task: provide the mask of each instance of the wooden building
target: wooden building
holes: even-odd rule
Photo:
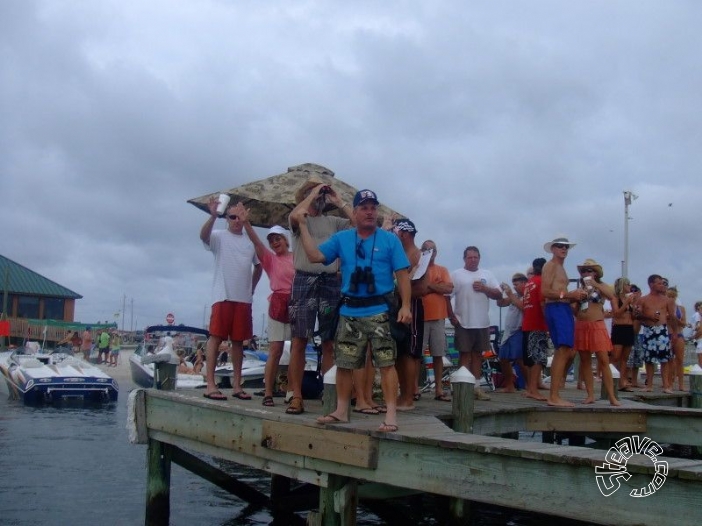
[[[53,325],[41,323],[41,321],[74,322],[75,302],[81,295],[43,276],[20,264],[0,255],[0,290],[1,294],[0,311],[2,318],[9,321],[9,335],[11,344],[28,337],[35,339],[43,339],[44,327],[47,327],[46,340],[57,341],[65,336],[66,329],[59,324]]]

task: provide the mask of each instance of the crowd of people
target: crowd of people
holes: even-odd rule
[[[463,266],[452,272],[436,263],[437,244],[428,239],[417,247],[415,223],[407,218],[389,218],[379,227],[377,194],[367,189],[357,192],[352,203],[345,203],[330,184],[313,176],[296,191],[296,206],[289,215],[289,230],[276,225],[267,232],[265,245],[249,222],[249,211],[239,202],[225,208],[226,230],[212,229],[218,216],[218,198],[213,196],[208,203],[210,216],[201,229],[200,238],[215,258],[211,316],[205,362],[207,387],[204,396],[217,401],[228,398],[215,385],[214,372],[218,348],[226,341],[234,368],[232,397],[248,401],[252,397],[240,387],[243,342],[252,337],[252,298],[263,269],[269,277],[269,351],[262,404],[272,406],[278,364],[285,340],[292,340],[287,389],[293,392],[286,413],[303,414],[302,382],[306,344],[316,333],[321,339],[323,373],[336,364],[337,407],[317,420],[320,424],[347,422],[353,397],[357,413],[383,415],[379,431],[390,432],[398,430],[397,411],[412,411],[420,398],[419,379],[424,354],[429,355],[436,374],[434,400],[451,402],[440,380],[446,348],[445,320],[453,326],[460,364],[480,378],[484,351],[490,348],[489,311],[491,300],[508,310],[499,353],[507,392],[515,391],[513,366],[517,366],[525,382],[525,395],[553,406],[570,407],[575,404],[560,395],[577,351],[580,366],[577,372],[587,394],[582,403],[594,403],[593,354],[610,404],[619,405],[609,364],[613,364],[621,376],[619,390],[633,390],[638,384],[638,368],[645,362],[647,374],[644,389],[652,390],[654,366],[660,362],[663,391],[671,392],[676,379],[680,390],[684,389],[682,328],[687,325],[685,310],[676,303],[677,290],[655,273],[648,278],[649,293],[644,295],[624,277],[611,287],[603,281],[604,268],[591,258],[578,265],[578,285],[572,289],[563,263],[575,244],[560,235],[543,245],[551,260],[536,257],[526,274],[514,273],[511,285],[500,283],[492,272],[480,266],[480,248],[470,245],[463,252]],[[697,302],[693,322],[698,340],[698,357],[702,366],[701,302]],[[548,363],[550,349],[554,348],[548,396],[542,394],[542,372]],[[375,404],[372,390],[376,367],[379,371],[383,402]],[[490,400],[488,393],[476,386],[475,399]],[[341,212],[341,217],[324,213],[330,203]],[[611,335],[604,322],[612,317]]]

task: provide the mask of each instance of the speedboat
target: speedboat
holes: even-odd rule
[[[13,399],[21,400],[28,405],[72,401],[93,403],[114,402],[118,397],[118,385],[116,381],[99,368],[69,353],[45,351],[30,345],[10,351],[0,352],[0,375],[4,381],[0,382],[0,390],[4,391]]]
[[[262,358],[258,352],[243,350],[243,356],[241,377],[242,379],[242,386],[255,387],[259,387],[263,386],[263,382],[265,370],[266,359]],[[215,382],[219,385],[226,388],[232,387],[233,366],[230,361],[224,364],[215,368]]]
[[[268,356],[267,351],[256,351],[244,350],[243,357],[241,379],[242,387],[264,387],[264,380],[265,366]],[[215,381],[220,387],[227,388],[232,387],[232,364],[228,362],[215,368]],[[316,371],[318,368],[318,357],[317,352],[311,344],[307,345],[305,353],[305,371]],[[290,355],[291,341],[285,341],[283,351],[279,362],[278,375],[286,375],[290,359]]]
[[[177,360],[179,353],[183,352],[187,353],[195,350],[198,344],[203,342],[209,337],[208,330],[181,325],[177,326],[165,325],[148,326],[144,332],[144,340],[138,344],[137,348],[129,358],[130,371],[133,382],[142,387],[149,388],[154,386],[154,364],[143,358],[157,354],[169,354]],[[201,388],[206,386],[203,375],[199,373],[189,373],[177,372],[176,389],[182,389]],[[193,365],[187,361],[186,364]]]

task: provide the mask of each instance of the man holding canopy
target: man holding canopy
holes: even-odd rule
[[[348,229],[352,224],[352,208],[350,204],[344,203],[334,189],[319,177],[312,175],[296,192],[296,206],[291,213],[289,219],[290,229],[293,236],[293,256],[295,271],[289,310],[292,336],[290,361],[288,369],[289,389],[294,393],[285,413],[292,414],[300,414],[304,412],[302,397],[302,383],[305,361],[305,349],[308,341],[313,335],[317,321],[322,345],[322,371],[326,372],[333,365],[333,341],[335,328],[334,323],[341,295],[340,290],[341,283],[337,261],[333,260],[327,264],[320,262],[310,262],[300,241],[300,225],[297,216],[304,214],[310,235],[316,244],[320,244],[337,232]],[[324,214],[324,209],[329,202],[348,216],[344,218]]]

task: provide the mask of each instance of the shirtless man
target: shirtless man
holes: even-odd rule
[[[587,297],[587,292],[583,289],[567,290],[569,281],[564,268],[564,262],[570,248],[574,247],[575,243],[570,242],[565,236],[561,235],[544,244],[545,251],[552,253],[552,259],[544,265],[542,273],[542,297],[545,301],[545,315],[551,338],[556,349],[552,360],[550,390],[547,402],[549,406],[572,407],[576,405],[561,398],[559,392],[566,373],[566,364],[570,362],[574,356],[574,318],[570,302],[579,302]]]
[[[661,366],[661,373],[663,392],[672,393],[671,379],[668,374],[668,368],[672,360],[670,335],[678,332],[678,321],[675,315],[675,301],[666,295],[667,286],[663,277],[654,273],[648,279],[650,292],[637,301],[634,308],[634,318],[641,322],[644,342],[644,359],[646,371],[646,386],[643,391],[653,391],[654,362],[659,362]]]
[[[397,402],[397,409],[401,411],[411,410],[415,408],[414,401],[419,400],[418,380],[419,368],[423,358],[424,316],[422,297],[428,292],[427,285],[427,273],[419,279],[412,278],[421,257],[421,250],[416,246],[415,239],[417,230],[413,222],[405,217],[393,221],[392,229],[399,239],[410,263],[411,297],[411,307],[412,321],[410,325],[410,338],[398,345],[396,367],[398,375],[400,392]]]

